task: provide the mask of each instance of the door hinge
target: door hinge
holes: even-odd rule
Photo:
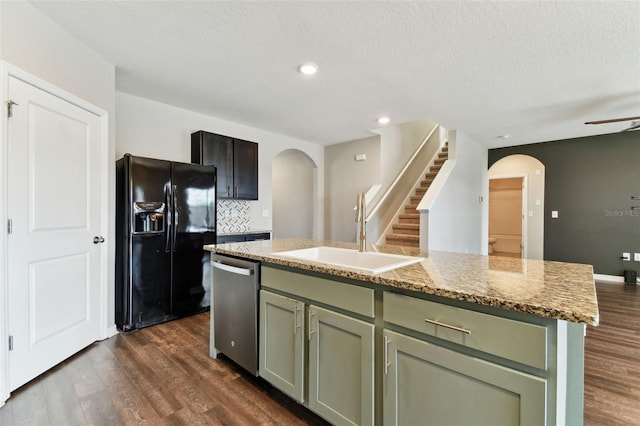
[[[14,104],[15,106],[19,105],[15,102],[11,100],[7,101],[7,110],[8,118],[11,118],[13,115],[13,108]]]
[[[12,234],[12,220],[10,219],[8,219],[7,228],[7,232],[8,234]]]
[[[13,337],[11,334],[8,339],[8,343],[9,351],[12,351],[14,347],[13,341]]]

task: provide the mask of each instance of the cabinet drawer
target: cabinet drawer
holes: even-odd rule
[[[371,289],[321,278],[268,267],[263,264],[261,270],[261,286],[282,291],[286,293],[315,301],[372,318],[374,317],[374,291]]]
[[[383,302],[384,321],[474,349],[542,369],[547,369],[547,327],[525,323],[407,296],[385,292]]]

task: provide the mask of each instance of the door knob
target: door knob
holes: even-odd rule
[[[102,243],[106,240],[101,236],[95,236],[93,239],[93,243],[96,244]]]

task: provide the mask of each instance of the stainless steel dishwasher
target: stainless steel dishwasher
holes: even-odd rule
[[[211,253],[212,275],[212,286],[210,355],[215,358],[220,352],[254,375],[258,376],[258,300],[260,281],[260,263]]]

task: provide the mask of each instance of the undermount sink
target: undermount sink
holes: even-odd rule
[[[329,265],[339,266],[361,270],[375,274],[389,271],[401,267],[420,262],[424,258],[418,257],[408,256],[376,252],[362,252],[352,249],[339,248],[335,247],[322,246],[317,247],[273,253],[275,255],[321,263]]]

